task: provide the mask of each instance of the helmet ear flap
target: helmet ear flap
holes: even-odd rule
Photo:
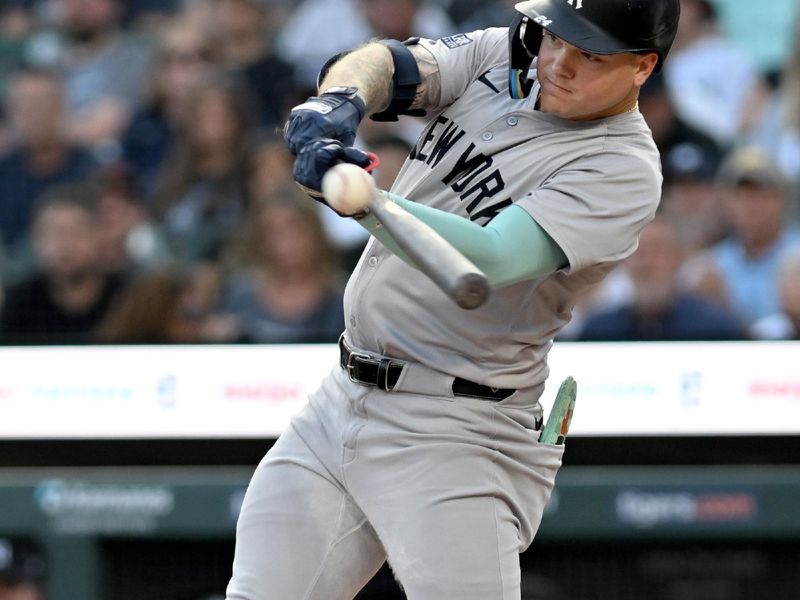
[[[509,95],[515,99],[522,99],[527,97],[530,93],[533,83],[527,76],[534,58],[538,54],[543,34],[542,28],[521,13],[517,13],[509,27]]]

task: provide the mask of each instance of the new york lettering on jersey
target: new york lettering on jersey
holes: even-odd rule
[[[516,143],[498,147],[486,145],[494,136],[485,132],[470,135],[460,124],[461,116],[459,107],[454,105],[433,119],[429,124],[410,153],[409,160],[421,162],[440,175],[439,181],[450,188],[465,205],[465,210],[471,220],[487,223],[503,209],[513,203],[513,198],[501,193],[506,190],[506,181],[495,155],[511,148]],[[478,116],[485,119],[489,103],[501,91],[490,78],[491,71],[487,71],[477,78],[469,91],[476,113],[463,115],[463,120],[468,123]],[[455,158],[452,165],[441,165],[442,161],[449,153]],[[498,122],[505,122],[507,116],[504,109],[497,113]],[[497,195],[506,196],[497,201]],[[491,109],[495,109],[496,104],[492,102]],[[505,107],[512,110],[519,106]]]

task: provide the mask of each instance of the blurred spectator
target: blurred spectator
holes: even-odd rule
[[[751,59],[723,36],[718,27],[718,15],[712,0],[681,0],[681,13],[677,35],[664,71],[668,88],[678,113],[687,123],[715,139],[721,146],[730,146],[758,118],[766,91],[765,85]]]
[[[341,51],[361,45],[373,37],[383,37],[404,40],[412,36],[437,38],[457,32],[445,12],[438,4],[424,0],[303,0],[298,6],[276,41],[276,48],[280,56],[287,62],[295,66],[298,84],[308,92],[316,90],[316,78],[319,70],[330,57]]]
[[[207,255],[224,242],[239,225],[247,206],[247,173],[249,162],[250,141],[248,135],[253,114],[246,90],[238,79],[219,74],[203,81],[192,90],[186,120],[192,125],[184,129],[173,145],[160,173],[153,200],[156,218],[162,221],[171,250],[181,260],[193,260]]]
[[[765,153],[754,148],[742,148],[732,152],[720,169],[718,188],[732,231],[729,237],[712,248],[706,257],[701,257],[698,261],[696,272],[690,274],[695,278],[694,288],[710,297],[715,297],[726,304],[749,326],[757,320],[779,311],[777,279],[778,266],[786,255],[800,248],[800,230],[786,218],[790,211],[790,189],[784,177]]]
[[[673,146],[666,152],[662,154],[664,180],[661,210],[676,222],[681,222],[681,238],[687,255],[700,250],[704,250],[721,241],[728,234],[728,226],[715,183],[722,156],[715,146],[688,140]]]
[[[427,31],[436,32],[429,37],[451,34],[457,32],[446,13],[435,3],[427,3],[422,0],[360,0],[360,11],[369,26],[376,35],[392,39],[403,40],[413,36],[423,36],[428,37]]]
[[[473,0],[458,0],[448,5],[448,11],[454,18],[458,24],[458,31],[468,32],[489,27],[508,27],[516,12],[513,6],[518,2],[514,0],[497,0],[490,2],[477,2]]]
[[[0,236],[4,245],[12,255],[20,251],[14,247],[26,243],[30,229],[35,199],[49,187],[56,183],[83,180],[98,167],[89,154],[69,143],[64,128],[64,97],[61,83],[55,74],[40,70],[25,70],[19,72],[11,81],[7,106],[14,133],[14,142],[10,149],[0,160]]]
[[[204,324],[202,330],[207,341],[229,342],[249,340],[240,332],[238,320],[225,311],[222,306],[223,299],[222,295],[223,273],[219,260],[215,257],[209,257],[192,264],[189,268],[189,286],[184,295],[182,303],[183,309],[186,313],[203,319]]]
[[[132,118],[122,137],[122,156],[134,169],[140,190],[146,197],[153,193],[157,175],[169,152],[176,135],[184,126],[191,92],[204,77],[208,77],[219,62],[216,40],[194,22],[188,19],[179,17],[167,23],[160,31],[156,43],[155,57],[147,99],[143,105]]]
[[[100,224],[99,231],[103,264],[105,271],[123,274],[140,268],[169,262],[172,258],[160,227],[150,218],[139,196],[131,168],[125,163],[117,162],[102,167],[96,178],[99,188],[99,214]]]
[[[641,90],[639,98],[639,109],[652,132],[653,138],[662,156],[669,154],[675,147],[689,145],[696,148],[706,156],[717,156],[717,164],[722,150],[713,138],[685,122],[677,112],[666,86],[663,74],[659,73],[650,76]]]
[[[146,31],[156,31],[175,16],[181,8],[182,0],[126,0],[121,20],[125,28]]]
[[[135,277],[111,306],[106,317],[97,329],[96,340],[103,343],[128,344],[191,344],[212,342],[217,343],[235,341],[238,335],[234,319],[216,312],[217,293],[208,294],[206,288],[210,274],[205,263],[184,271],[168,268],[142,272]],[[218,287],[219,279],[215,278],[210,282]]]
[[[791,156],[787,159],[791,162],[781,164],[785,170],[793,175],[795,182],[800,181],[800,13],[799,11],[796,21],[793,51],[784,73],[782,98],[785,109],[784,118],[785,129],[788,133],[787,142],[791,149]]]
[[[227,67],[241,74],[250,87],[256,103],[257,121],[264,127],[274,127],[283,123],[291,107],[303,100],[295,86],[293,67],[273,53],[267,31],[271,8],[265,0],[216,0],[216,22],[220,35],[222,57]]]
[[[373,173],[375,182],[379,189],[390,190],[405,161],[408,157],[413,146],[404,139],[390,134],[370,139],[368,149],[378,155],[380,159],[380,163]]]
[[[763,113],[763,117],[758,128],[751,137],[751,143],[764,148],[769,152],[788,179],[800,184],[800,11],[795,23],[795,34],[792,52],[781,74],[779,83]]]
[[[603,279],[584,293],[578,300],[572,310],[572,317],[570,321],[558,334],[557,339],[562,340],[575,340],[580,336],[587,319],[602,311],[609,311],[630,304],[634,294],[633,284],[630,276],[623,264],[616,267]]]
[[[33,582],[22,581],[14,583],[6,583],[0,582],[0,600],[44,600],[44,594],[39,585]]]
[[[344,277],[337,262],[337,256],[325,234],[320,222],[316,204],[294,187],[266,196],[254,204],[247,219],[243,237],[231,246],[227,260],[233,271],[226,283],[223,308],[238,317],[242,334],[249,340],[262,343],[335,342],[344,329],[342,300]]]
[[[120,24],[125,3],[121,0],[53,0],[55,9],[61,20],[58,24],[66,38],[63,51],[62,64],[66,79],[70,137],[76,142],[96,150],[101,158],[116,158],[118,150],[116,142],[136,109],[143,101],[149,75],[151,55],[147,41],[128,34]]]
[[[0,538],[0,600],[45,600],[42,585],[45,573],[45,564],[40,552],[30,543]]]
[[[638,248],[624,264],[633,284],[632,302],[612,310],[596,313],[588,318],[579,337],[583,341],[667,340],[676,341],[744,339],[746,333],[735,317],[719,306],[680,290],[677,274],[683,259],[682,244],[675,226],[664,216],[659,215],[641,231]]]
[[[798,251],[786,256],[778,268],[778,287],[780,303],[780,312],[770,315],[759,320],[752,326],[752,336],[757,339],[800,339],[800,248]]]
[[[0,31],[4,38],[20,38],[30,33],[34,28],[36,24],[36,16],[34,15],[36,0],[6,0],[0,6]]]
[[[216,4],[217,0],[181,0],[180,15],[182,19],[186,19],[199,28],[211,32],[214,28],[214,21],[216,17]]]
[[[293,171],[294,157],[290,154],[282,134],[267,132],[263,133],[252,142],[253,147],[250,157],[248,180],[248,193],[251,198],[267,196],[278,190],[294,186]]]
[[[16,0],[3,2],[0,6],[0,99],[5,100],[8,83],[12,75],[24,65],[25,48],[29,36],[36,26],[36,17],[34,13],[32,0]],[[0,148],[3,148],[5,131],[0,130]]]
[[[112,299],[120,287],[119,278],[104,271],[102,266],[97,191],[87,184],[62,184],[51,189],[43,196],[35,217],[33,231],[34,252],[38,260],[38,270],[29,278],[9,288],[0,315],[0,341],[7,344],[82,343],[89,341],[89,334],[104,316]]]

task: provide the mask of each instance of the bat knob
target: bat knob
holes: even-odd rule
[[[490,290],[490,286],[488,280],[484,274],[480,273],[468,273],[459,280],[457,288],[454,291],[453,298],[459,307],[469,310],[477,308],[485,303],[489,296]]]
[[[372,173],[377,167],[379,167],[381,162],[379,156],[373,152],[367,151],[366,153],[370,160],[370,163],[364,168],[368,173]]]

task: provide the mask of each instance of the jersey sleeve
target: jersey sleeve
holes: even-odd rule
[[[660,170],[651,163],[619,151],[589,156],[559,171],[541,187],[531,192],[517,203],[528,212],[561,248],[568,260],[570,273],[600,263],[620,261],[637,249],[639,232],[654,217],[660,198],[662,180]]]
[[[493,66],[505,61],[508,53],[507,28],[492,28],[457,34],[441,38],[437,40],[421,39],[419,43],[430,51],[437,63],[441,80],[441,97],[439,106],[430,108],[442,108],[449,105],[462,95],[469,85]]]

